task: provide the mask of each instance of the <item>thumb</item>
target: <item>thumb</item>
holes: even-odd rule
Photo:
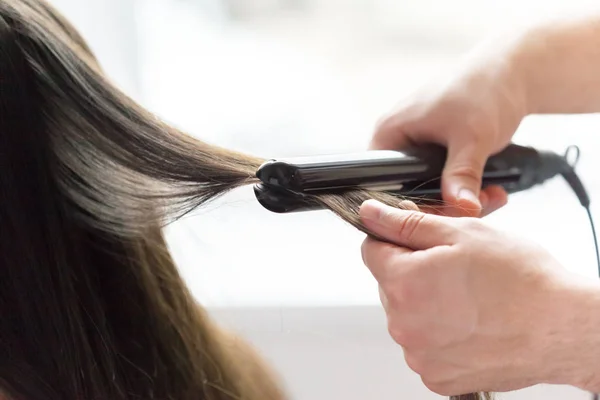
[[[424,250],[438,246],[455,244],[459,230],[453,226],[451,218],[438,216],[412,210],[404,210],[395,208],[374,200],[367,200],[360,207],[360,217],[365,227],[373,233],[394,244],[414,250]]]
[[[448,145],[448,155],[442,178],[442,193],[445,200],[463,209],[467,214],[475,216],[480,214],[482,207],[479,197],[481,189],[483,172],[489,153],[475,144],[462,145],[455,142]]]

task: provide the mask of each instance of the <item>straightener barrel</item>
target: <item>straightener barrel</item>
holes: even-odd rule
[[[265,185],[276,187],[297,192],[308,192],[328,190],[334,190],[342,188],[357,188],[373,190],[399,190],[407,180],[424,180],[441,175],[444,159],[436,148],[437,155],[434,151],[423,152],[422,156],[396,151],[369,151],[357,154],[345,154],[310,157],[301,157],[268,161],[259,168],[256,175]]]
[[[361,189],[376,191],[382,191],[412,199],[421,199],[422,202],[442,200],[441,189],[441,178],[446,159],[446,151],[444,147],[427,145],[406,152],[376,151],[354,154],[272,160],[262,165],[255,175],[263,182],[254,187],[256,198],[263,207],[273,212],[282,213],[316,210],[321,208],[311,195],[326,194],[342,194],[346,191]],[[503,187],[509,194],[526,190],[564,172],[569,166],[563,156],[550,152],[539,152],[533,148],[511,144],[502,151],[490,157],[484,167],[482,187],[497,185]]]

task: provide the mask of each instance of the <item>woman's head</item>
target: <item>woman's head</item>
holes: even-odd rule
[[[281,399],[281,394],[249,351],[216,330],[191,296],[170,257],[160,230],[162,225],[235,188],[256,181],[254,173],[263,160],[214,146],[191,138],[157,119],[110,84],[84,41],[70,24],[42,0],[0,0],[0,237],[0,343],[0,387],[10,399],[178,399]],[[370,196],[396,206],[399,200],[389,195],[357,191],[335,196],[321,196],[312,198],[365,232],[358,218],[358,206]]]

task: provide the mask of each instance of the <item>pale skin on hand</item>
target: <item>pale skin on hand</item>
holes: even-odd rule
[[[425,385],[432,391],[445,396],[481,391],[505,392],[543,383],[574,385],[589,391],[600,391],[600,335],[596,335],[600,321],[600,287],[569,273],[543,249],[520,238],[512,237],[488,227],[480,219],[442,217],[417,211],[396,209],[374,201],[367,201],[361,208],[361,219],[374,232],[390,242],[386,243],[367,238],[362,247],[363,260],[378,282],[391,336],[403,349],[407,365],[420,375]]]
[[[507,204],[507,194],[502,188],[495,186],[480,190],[483,168],[488,157],[506,146],[525,117],[532,114],[561,113],[588,113],[600,111],[600,5],[591,10],[586,10],[582,17],[547,21],[500,35],[478,46],[455,68],[402,101],[398,108],[381,120],[376,129],[370,145],[371,149],[401,149],[424,142],[432,142],[447,146],[449,155],[442,179],[442,195],[448,206],[427,210],[440,214],[452,216],[485,216]]]
[[[379,283],[381,299],[387,314],[390,334],[403,348],[408,365],[416,371],[431,390],[445,396],[481,391],[508,391],[540,383],[568,384],[596,393],[600,393],[600,288],[596,280],[585,280],[568,273],[545,251],[537,246],[494,230],[475,218],[449,218],[432,213],[454,216],[481,217],[507,204],[506,191],[497,187],[480,190],[483,167],[487,158],[507,145],[526,115],[552,113],[591,113],[600,111],[600,8],[596,6],[579,17],[545,22],[492,40],[476,49],[456,70],[405,100],[398,109],[379,123],[371,143],[372,149],[399,149],[423,142],[434,142],[448,147],[449,156],[442,178],[443,197],[449,206],[422,213],[415,209],[399,210],[369,202],[361,208],[361,217],[367,228],[390,243],[366,239],[362,249],[364,261]]]

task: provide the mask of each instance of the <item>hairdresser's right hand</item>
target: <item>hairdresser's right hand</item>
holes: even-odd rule
[[[521,89],[500,56],[483,58],[476,58],[477,62],[464,63],[457,70],[406,99],[400,107],[378,125],[371,142],[370,149],[401,149],[421,143],[431,142],[448,147],[448,159],[442,178],[442,194],[447,206],[443,208],[443,214],[451,216],[483,216],[505,205],[507,201],[507,193],[501,187],[490,187],[480,191],[484,165],[491,154],[501,151],[509,142],[526,113]]]

